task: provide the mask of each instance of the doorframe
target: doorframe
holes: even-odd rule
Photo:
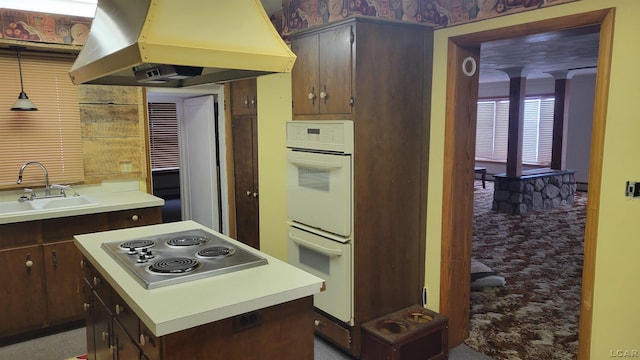
[[[440,294],[440,311],[449,317],[449,347],[459,345],[469,336],[470,270],[472,231],[473,203],[472,186],[466,183],[473,178],[474,158],[475,137],[475,115],[469,120],[470,102],[477,103],[477,88],[473,94],[473,82],[478,83],[477,76],[474,81],[460,75],[459,65],[463,57],[479,53],[480,44],[489,41],[593,25],[600,25],[600,35],[592,130],[587,212],[585,231],[581,310],[580,315],[578,359],[589,359],[591,332],[596,248],[605,128],[611,63],[615,8],[609,8],[458,36],[449,38],[448,48],[447,91],[446,99],[443,183],[441,263]],[[462,99],[459,94],[466,94]]]

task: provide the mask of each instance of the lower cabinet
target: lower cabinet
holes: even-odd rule
[[[45,284],[43,274],[42,247],[38,245],[0,250],[0,289],[1,293],[0,299],[0,335],[13,335],[22,331],[41,327],[47,317],[45,291]]]
[[[30,221],[0,225],[0,293],[0,337],[0,341],[5,340],[54,326],[80,322],[84,319],[83,309],[92,303],[86,299],[86,292],[83,306],[83,295],[86,285],[79,269],[83,256],[74,244],[73,236],[79,234],[160,223],[161,219],[161,207],[153,207],[76,216]],[[102,333],[110,334],[108,330],[102,328],[98,337],[103,337]]]

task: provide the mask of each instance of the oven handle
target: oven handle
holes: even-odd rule
[[[320,161],[304,159],[294,158],[289,158],[289,162],[297,166],[303,166],[316,168],[327,169],[340,169],[343,165],[342,163],[337,161],[333,162],[327,161]]]
[[[326,248],[326,247],[316,244],[300,238],[291,233],[289,233],[290,238],[296,243],[300,246],[306,247],[308,248],[324,254],[331,257],[335,257],[342,256],[343,252],[339,249]]]

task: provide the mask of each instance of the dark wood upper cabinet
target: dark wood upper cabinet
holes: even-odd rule
[[[353,27],[350,23],[342,26],[331,27],[323,31],[309,33],[292,40],[292,49],[298,57],[292,71],[292,89],[293,115],[340,114],[351,114],[352,92],[351,82],[352,72],[352,49],[354,45]]]
[[[235,81],[230,83],[231,95],[231,109],[232,115],[252,115],[257,113],[257,82],[255,78],[249,79]]]

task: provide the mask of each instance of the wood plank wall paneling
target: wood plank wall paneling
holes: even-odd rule
[[[144,98],[142,88],[138,87],[86,85],[79,85],[81,122],[85,173],[85,180],[90,183],[110,179],[146,179],[148,172],[148,162],[146,152],[146,135]]]

